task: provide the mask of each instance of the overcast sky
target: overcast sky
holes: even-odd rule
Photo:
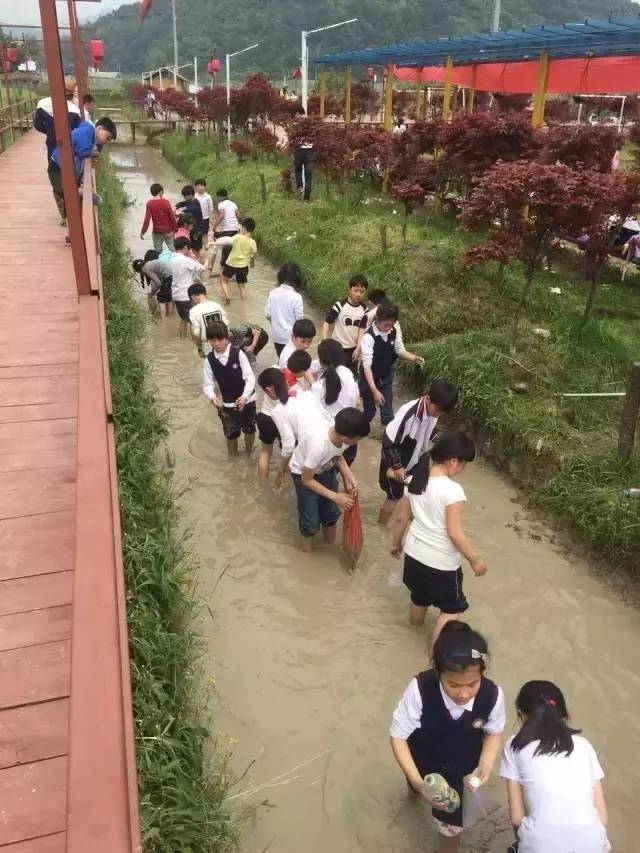
[[[0,0],[0,23],[9,24],[13,23],[26,25],[39,23],[39,7],[38,0]],[[79,17],[82,19],[95,17],[102,12],[110,11],[132,0],[102,0],[102,2],[81,2],[77,5]],[[60,23],[67,23],[66,3],[59,2],[57,6]]]

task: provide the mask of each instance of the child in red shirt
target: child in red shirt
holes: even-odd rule
[[[152,236],[154,249],[158,252],[162,252],[164,243],[171,252],[174,247],[174,238],[177,227],[176,217],[170,202],[163,197],[164,189],[159,183],[154,183],[150,188],[152,198],[147,202],[145,217],[141,231],[141,240],[144,238],[150,223],[152,223]]]

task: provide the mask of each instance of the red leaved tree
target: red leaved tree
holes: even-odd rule
[[[520,161],[509,163],[498,163],[481,178],[463,207],[462,218],[465,225],[471,229],[486,228],[486,242],[467,251],[462,259],[468,268],[493,259],[501,263],[516,260],[523,264],[524,282],[514,319],[512,333],[512,345],[515,341],[521,315],[530,295],[535,276],[557,235],[578,233],[586,220],[584,211],[579,205],[582,186],[579,173],[565,165],[546,165],[529,161]]]
[[[417,121],[403,133],[392,135],[392,159],[390,169],[391,181],[395,183],[406,180],[413,180],[416,165],[421,158],[428,157],[435,157],[442,121]]]
[[[325,117],[329,116],[340,117],[344,115],[344,99],[334,95],[326,93],[325,98]],[[309,94],[308,105],[308,116],[319,116],[320,112],[320,95],[316,93]],[[297,108],[297,102],[293,102]]]
[[[351,111],[352,117],[359,121],[368,115],[374,116],[379,112],[380,104],[380,97],[378,93],[369,83],[353,83],[351,89]]]
[[[441,167],[450,186],[456,189],[464,198],[469,194],[474,182],[498,161],[509,162],[533,158],[540,148],[539,134],[532,127],[526,115],[519,113],[475,113],[457,118],[449,124],[444,123],[440,126],[437,143],[442,150]]]
[[[406,245],[406,240],[407,228],[409,216],[417,204],[422,203],[425,197],[425,191],[422,186],[409,180],[405,180],[392,185],[391,192],[392,196],[402,202],[404,209],[404,216],[402,228],[403,245]]]
[[[232,140],[230,148],[236,155],[240,163],[242,163],[251,155],[252,151],[251,145],[245,140],[239,138]]]
[[[544,138],[543,148],[540,153],[540,160],[545,163],[561,163],[576,168],[595,169],[601,172],[610,172],[614,155],[622,146],[622,138],[616,127],[606,126],[575,125],[571,126],[560,126],[550,128]]]
[[[392,136],[380,128],[371,128],[358,125],[349,125],[344,129],[342,139],[345,153],[344,160],[345,177],[359,179],[361,191],[358,198],[362,197],[367,183],[380,184],[385,171],[389,168],[392,156]]]
[[[250,135],[253,142],[257,150],[267,157],[276,153],[278,146],[278,137],[270,128],[265,125],[259,125],[254,129]]]
[[[530,102],[530,95],[526,94],[516,94],[494,93],[494,104],[497,112],[501,113],[518,112],[523,112],[527,110]]]

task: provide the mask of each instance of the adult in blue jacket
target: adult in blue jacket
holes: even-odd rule
[[[46,135],[47,161],[49,161],[57,144],[53,114],[52,98],[48,97],[40,100],[37,105],[34,116],[34,128]],[[80,108],[73,100],[77,84],[73,78],[65,78],[65,96],[67,100],[67,106],[69,125],[71,131],[78,127],[82,119]]]
[[[114,123],[108,116],[98,120],[95,125],[86,121],[81,122],[71,134],[71,142],[76,183],[79,184],[82,178],[85,160],[97,155],[103,146],[108,142],[116,139],[117,131]],[[48,174],[57,206],[63,221],[66,223],[66,212],[62,184],[61,161],[61,153],[59,148],[55,148],[49,161]]]

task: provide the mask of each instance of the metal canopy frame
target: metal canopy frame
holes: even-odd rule
[[[640,16],[612,16],[605,20],[587,20],[581,22],[518,28],[472,35],[447,37],[428,42],[403,43],[323,55],[314,60],[315,64],[334,67],[356,65],[376,66],[394,64],[405,67],[416,67],[446,65],[450,57],[454,65],[467,65],[497,62],[517,62],[537,59],[544,50],[550,59],[610,57],[640,54]]]

